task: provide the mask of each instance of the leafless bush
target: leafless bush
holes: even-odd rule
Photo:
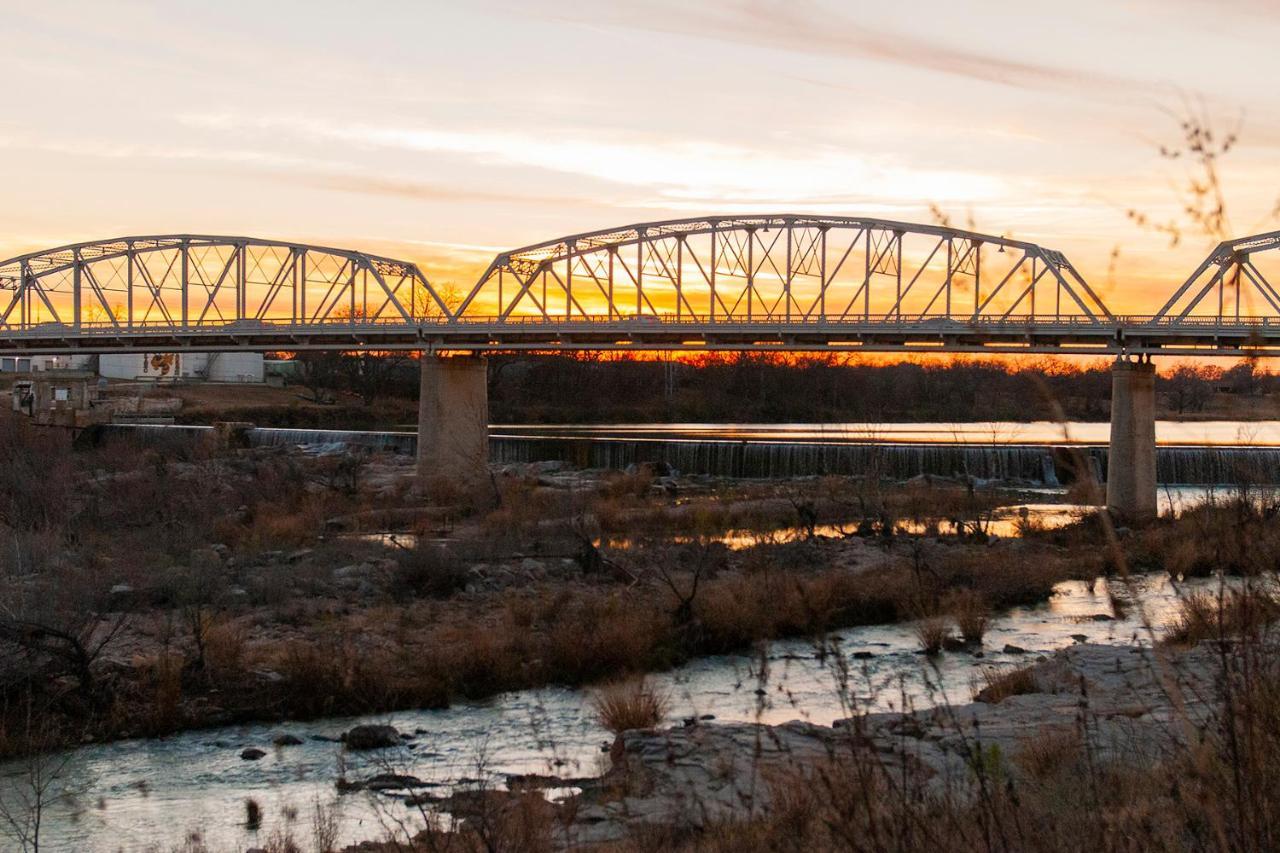
[[[1280,604],[1274,592],[1251,586],[1241,590],[1195,591],[1180,597],[1174,619],[1164,637],[1167,642],[1185,645],[1192,645],[1204,640],[1226,640],[1243,636],[1257,640],[1271,623],[1280,617]]]
[[[985,602],[978,593],[967,589],[959,589],[949,593],[943,597],[942,609],[951,615],[954,620],[963,640],[968,644],[975,645],[981,644],[990,618],[989,610]]]
[[[6,772],[6,779],[0,787],[0,836],[6,837],[24,853],[40,853],[46,813],[56,801],[74,796],[90,787],[92,780],[79,768],[73,767],[71,753],[53,751],[58,742],[57,733],[51,730],[44,714],[35,708],[34,701],[28,701],[20,733],[21,745],[10,745],[10,749],[24,756]]]
[[[334,853],[337,847],[340,827],[339,819],[341,815],[335,805],[326,806],[317,798],[313,804],[313,809],[311,825],[312,833],[312,844],[314,853]]]
[[[608,730],[618,733],[632,729],[644,729],[656,727],[666,717],[670,704],[669,696],[656,690],[644,677],[603,686],[593,693],[592,702],[598,721]]]
[[[1011,696],[1041,692],[1039,684],[1035,675],[1034,666],[1027,666],[1015,668],[988,666],[981,669],[981,677],[984,686],[975,695],[975,701],[997,704]]]
[[[5,673],[11,678],[17,676],[50,686],[65,677],[72,679],[81,698],[96,707],[107,700],[99,691],[94,665],[123,629],[127,620],[127,614],[110,614],[105,611],[106,592],[101,579],[82,569],[63,567],[55,573],[48,573],[23,583],[8,583],[0,593],[0,658],[20,666],[22,670]]]
[[[392,580],[392,590],[399,598],[416,597],[445,598],[464,588],[468,581],[468,567],[464,560],[447,547],[421,539],[412,547],[399,550],[396,554],[396,568]]]
[[[932,656],[941,652],[944,646],[951,636],[951,627],[950,620],[944,616],[928,616],[918,620],[912,628],[925,654]]]

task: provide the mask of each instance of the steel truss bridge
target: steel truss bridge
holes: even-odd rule
[[[1268,279],[1280,274],[1280,231],[1223,242],[1151,316],[1114,315],[1062,252],[1023,241],[938,226],[835,216],[773,215],[713,217],[654,222],[560,238],[497,255],[472,289],[457,300],[433,285],[414,263],[354,251],[242,237],[192,235],[136,236],[66,246],[0,261],[0,353],[42,353],[340,349],[455,351],[530,350],[671,350],[1049,353],[1074,354],[1280,355],[1280,290]]]

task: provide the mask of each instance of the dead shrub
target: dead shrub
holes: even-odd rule
[[[155,733],[166,733],[178,730],[182,725],[181,703],[183,695],[182,677],[185,662],[182,655],[176,652],[162,651],[144,663],[151,682],[152,692],[149,705],[146,709],[148,730]]]
[[[638,678],[604,686],[594,692],[591,701],[598,720],[603,727],[617,734],[627,730],[655,728],[665,718],[670,706],[669,696],[653,688],[645,678]]]
[[[990,618],[990,614],[985,602],[979,594],[971,590],[961,589],[947,594],[943,600],[942,609],[952,616],[964,642],[971,645],[981,645]]]
[[[1235,638],[1257,639],[1268,625],[1280,616],[1280,602],[1273,593],[1250,587],[1243,590],[1223,590],[1217,593],[1198,591],[1184,596],[1179,600],[1176,613],[1165,634],[1164,641],[1180,645],[1193,645],[1205,640],[1221,640]]]
[[[465,588],[468,578],[468,567],[462,559],[450,550],[437,544],[419,540],[414,547],[400,550],[396,556],[396,567],[392,577],[392,592],[400,599],[413,597],[445,598]]]
[[[951,625],[948,617],[935,615],[922,618],[915,623],[913,630],[925,654],[931,656],[939,654],[951,636]]]
[[[615,594],[605,596],[586,594],[563,599],[559,611],[544,623],[540,652],[544,667],[542,674],[548,680],[559,683],[580,684],[616,676],[620,673],[646,671],[668,667],[683,659],[684,650],[678,649],[670,618],[650,602]]]
[[[1038,693],[1042,691],[1032,665],[1012,669],[1004,667],[991,666],[983,667],[981,671],[981,678],[984,685],[974,696],[975,701],[997,704],[1012,696]]]
[[[1013,757],[1014,765],[1033,778],[1043,780],[1059,774],[1072,772],[1084,746],[1079,730],[1068,727],[1045,728],[1020,743]]]
[[[216,683],[230,683],[237,680],[243,675],[246,661],[247,633],[244,626],[228,620],[213,620],[204,631],[203,642],[205,666],[210,678]]]
[[[610,498],[629,497],[633,498],[647,496],[651,490],[655,479],[652,466],[640,465],[631,473],[618,472],[605,480],[601,489],[602,494]]]
[[[1131,565],[1163,569],[1175,577],[1206,577],[1218,572],[1230,575],[1255,575],[1280,569],[1280,527],[1275,522],[1278,508],[1254,495],[1243,494],[1224,500],[1211,498],[1206,503],[1184,511],[1176,518],[1164,520],[1133,538],[1126,548]]]

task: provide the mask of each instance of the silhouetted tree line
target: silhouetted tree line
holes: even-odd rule
[[[1034,369],[1011,370],[997,361],[966,361],[947,364],[870,364],[839,355],[792,357],[750,354],[703,357],[692,363],[656,360],[617,360],[586,355],[500,358],[492,369],[490,404],[493,420],[507,422],[666,420],[715,422],[999,420],[1056,417],[1055,401],[1069,418],[1106,418],[1109,412],[1110,374],[1106,367],[1075,370],[1047,362]]]
[[[622,358],[584,352],[580,354],[496,354],[491,357],[489,381],[491,419],[497,422],[727,421],[941,421],[1049,419],[1106,420],[1109,416],[1111,380],[1109,363],[1100,360],[1083,367],[1051,359],[1020,363],[962,358],[948,363],[870,363],[848,355],[709,354],[692,360]],[[410,355],[326,354],[300,354],[303,382],[315,397],[342,392],[357,395],[367,404],[381,398],[414,399],[418,391],[418,363]],[[1276,390],[1278,377],[1247,362],[1229,368],[1191,363],[1164,367],[1157,384],[1164,411],[1190,415],[1204,411],[1218,394],[1257,396]]]
[[[493,420],[509,422],[666,420],[677,421],[946,421],[1054,419],[1106,420],[1109,416],[1111,381],[1109,364],[1100,360],[1083,368],[1050,359],[1023,364],[967,359],[944,363],[868,363],[854,357],[834,354],[802,357],[752,354],[708,355],[693,362],[619,359],[586,354],[575,356],[497,356],[491,374],[490,404]],[[1181,413],[1203,412],[1216,394],[1259,395],[1275,389],[1277,378],[1247,362],[1231,368],[1185,363],[1161,374],[1157,384],[1164,408]]]

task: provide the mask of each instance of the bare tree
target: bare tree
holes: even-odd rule
[[[407,354],[394,352],[353,352],[343,356],[339,364],[347,388],[360,396],[363,403],[367,406],[389,393],[397,382],[414,364]]]
[[[7,777],[4,784],[0,784],[0,836],[8,837],[24,853],[39,853],[48,809],[55,802],[76,796],[91,787],[85,777],[72,778],[72,754],[68,751],[52,751],[53,741],[45,729],[43,714],[36,712],[29,701],[23,745],[24,756],[18,773]]]
[[[296,356],[300,370],[300,376],[302,383],[309,393],[312,401],[328,403],[333,401],[333,393],[339,386],[342,375],[342,357],[340,353],[330,352],[300,352]]]
[[[1232,234],[1226,190],[1222,181],[1220,160],[1237,146],[1243,122],[1241,115],[1224,132],[1215,127],[1215,120],[1202,105],[1195,105],[1188,102],[1177,112],[1169,111],[1178,126],[1178,137],[1171,143],[1157,144],[1160,157],[1183,166],[1184,172],[1176,186],[1180,208],[1177,214],[1162,221],[1134,208],[1128,211],[1129,218],[1140,227],[1169,236],[1171,245],[1178,245],[1189,233],[1206,237],[1216,242],[1228,239]],[[1280,219],[1280,200],[1268,216]]]
[[[1180,414],[1189,411],[1202,411],[1212,397],[1214,371],[1189,364],[1179,364],[1168,376],[1164,383],[1170,404]]]
[[[6,679],[51,687],[66,677],[72,679],[81,698],[95,706],[103,704],[93,666],[126,626],[128,613],[107,613],[100,603],[105,599],[98,582],[83,570],[65,565],[20,583],[9,582],[0,597],[0,660],[7,664]]]

